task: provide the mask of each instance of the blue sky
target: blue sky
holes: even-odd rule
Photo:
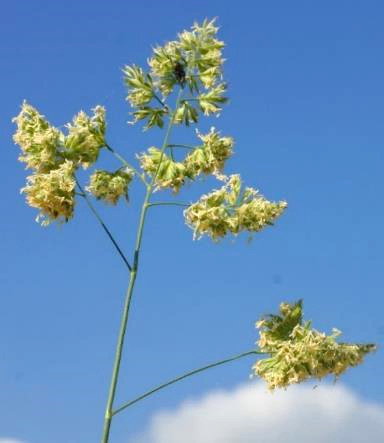
[[[170,39],[197,20],[217,16],[221,38],[227,43],[225,73],[231,99],[220,118],[202,122],[203,131],[212,125],[236,139],[235,154],[225,171],[241,173],[247,185],[254,186],[270,199],[287,199],[290,208],[275,226],[257,235],[249,246],[243,236],[214,245],[207,239],[194,242],[178,208],[153,208],[145,231],[141,267],[128,331],[118,403],[187,369],[251,348],[257,337],[253,322],[263,313],[274,311],[281,301],[303,298],[306,315],[319,330],[342,329],[346,341],[382,343],[384,334],[383,271],[383,155],[383,3],[378,1],[303,1],[245,2],[194,1],[94,2],[3,2],[0,18],[0,44],[2,91],[1,115],[3,212],[1,234],[0,387],[0,437],[13,437],[28,443],[94,443],[99,438],[122,301],[128,277],[124,267],[83,202],[79,202],[75,219],[64,226],[44,229],[34,222],[35,213],[19,194],[27,173],[17,161],[18,151],[11,139],[15,127],[10,123],[25,98],[58,127],[69,121],[76,112],[101,104],[107,107],[109,143],[130,159],[154,143],[160,144],[162,135],[158,129],[150,135],[125,123],[129,119],[121,68],[130,62],[144,65],[153,45]],[[185,398],[195,398],[216,388],[231,389],[247,380],[253,362],[250,358],[188,380],[141,403],[115,420],[111,443],[124,443],[146,427],[151,416],[161,408],[176,408]],[[383,357],[380,350],[362,366],[345,375],[342,382],[365,401],[384,404]],[[124,247],[129,251],[134,238],[142,192],[138,184],[131,190],[131,205],[99,209]],[[197,184],[182,195],[182,199],[195,199],[213,184]],[[103,154],[105,165],[117,165]]]

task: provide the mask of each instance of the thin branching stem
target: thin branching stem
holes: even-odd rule
[[[179,105],[182,92],[182,89],[180,88],[175,105],[175,110],[170,115],[168,126],[165,135],[163,143],[158,167],[155,173],[152,177],[150,184],[146,184],[147,189],[141,210],[135,245],[134,256],[134,260],[124,304],[117,343],[110,386],[108,396],[105,414],[103,433],[101,443],[108,443],[109,439],[110,430],[113,414],[113,406],[119,374],[123,349],[129,314],[132,298],[134,288],[138,270],[140,252],[145,221],[149,201],[155,186],[156,180],[166,147],[167,147],[174,123],[174,117]]]
[[[148,207],[155,206],[175,206],[188,207],[192,204],[183,203],[179,202],[151,202],[147,205]]]
[[[105,145],[106,149],[112,153],[122,164],[132,170],[147,187],[148,184],[141,173],[127,161],[115,150],[109,145],[106,142]]]
[[[120,247],[103,220],[87,195],[82,188],[76,177],[76,182],[79,189],[81,193],[75,193],[84,198],[88,206],[108,236],[111,241],[124,262],[130,272],[132,271],[132,267],[125,255],[122,251]]]
[[[167,109],[168,108],[167,106],[159,97],[153,90],[152,93],[153,91],[153,96],[163,107]]]
[[[258,354],[266,354],[263,352],[254,350],[250,350],[225,359],[221,360],[215,362],[193,370],[183,374],[153,388],[141,395],[131,400],[119,407],[113,411],[113,415],[115,415],[127,408],[151,395],[163,389],[184,379],[204,371],[248,356]]]
[[[183,148],[187,149],[194,150],[196,147],[188,145],[182,144],[170,144],[166,147],[171,148]]]

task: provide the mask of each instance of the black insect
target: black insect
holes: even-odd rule
[[[176,62],[173,72],[176,79],[181,86],[184,86],[185,82],[185,79],[186,75],[184,67],[182,63],[178,62]]]

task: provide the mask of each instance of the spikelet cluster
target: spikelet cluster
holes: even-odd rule
[[[106,126],[105,119],[105,108],[101,106],[97,106],[92,110],[94,114],[90,117],[85,112],[81,111],[74,117],[72,123],[67,124],[68,134],[65,138],[64,147],[64,154],[66,158],[71,160],[78,165],[82,165],[84,170],[96,162],[101,148],[105,145],[105,130]]]
[[[235,235],[243,231],[247,231],[251,233],[259,231],[268,225],[272,225],[276,218],[281,215],[287,205],[286,201],[274,202],[269,201],[252,188],[246,188],[242,190],[240,175],[231,175],[226,181],[225,185],[219,189],[202,196],[198,201],[187,208],[184,212],[186,223],[194,230],[194,238],[200,238],[204,235],[207,235],[216,241],[223,237],[229,232]]]
[[[22,152],[18,159],[25,163],[27,168],[36,170],[38,173],[50,171],[49,170],[56,167],[59,160],[58,158],[57,151],[64,137],[62,133],[48,122],[43,115],[38,112],[33,106],[24,101],[20,113],[12,121],[16,124],[17,128],[13,138],[15,143],[19,145]]]
[[[148,62],[151,69],[151,75],[157,80],[159,88],[163,94],[163,96],[167,96],[172,90],[176,83],[187,83],[191,90],[199,89],[199,80],[205,88],[211,88],[221,78],[222,72],[222,65],[224,61],[222,57],[222,50],[225,44],[216,38],[218,27],[215,26],[215,20],[205,20],[202,24],[195,23],[192,27],[190,31],[184,31],[178,35],[178,39],[167,43],[163,46],[158,46],[154,48],[153,55]],[[184,78],[180,78],[182,74],[184,70]]]
[[[204,135],[198,132],[197,135],[204,144],[196,146],[181,162],[172,160],[169,156],[156,147],[149,148],[147,152],[140,155],[139,158],[141,167],[148,175],[152,176],[156,174],[156,185],[158,189],[170,188],[175,193],[177,193],[186,180],[194,180],[201,174],[207,175],[220,173],[223,170],[226,160],[232,156],[234,142],[231,137],[220,137],[220,134],[212,127],[209,133]]]
[[[302,322],[302,302],[292,304],[284,303],[280,304],[280,315],[271,315],[263,318],[256,323],[260,336],[258,343],[260,350],[271,354],[271,357],[260,360],[252,367],[254,374],[259,376],[265,380],[271,390],[278,388],[285,388],[291,384],[298,383],[311,378],[321,379],[329,374],[338,377],[348,369],[362,363],[365,355],[375,349],[374,345],[367,344],[363,345],[357,344],[338,343],[337,339],[342,332],[334,328],[330,335],[319,332],[311,327],[311,322]]]
[[[29,205],[40,210],[36,220],[41,222],[45,226],[54,220],[67,221],[72,218],[75,202],[75,182],[74,173],[80,165],[86,168],[95,163],[98,157],[100,149],[105,145],[105,110],[100,105],[93,109],[93,113],[91,117],[82,112],[75,116],[72,123],[67,125],[67,135],[53,126],[31,105],[24,101],[19,115],[13,119],[17,126],[13,139],[19,145],[22,152],[18,159],[25,163],[27,167],[33,170],[33,174],[27,177],[27,185],[22,190]]]
[[[57,167],[46,173],[36,173],[27,177],[27,185],[20,191],[26,194],[26,199],[29,206],[39,209],[40,212],[35,220],[45,226],[54,221],[67,221],[72,218],[75,204],[75,184],[74,173],[75,167],[72,161],[66,160]]]
[[[135,65],[131,66],[125,66],[124,71],[125,77],[124,75],[125,82],[128,88],[128,92],[127,99],[132,107],[138,107],[147,105],[152,99],[154,95],[153,88],[153,83],[151,77],[145,73],[143,69]]]
[[[150,176],[152,177],[156,174],[156,181],[155,181],[157,189],[171,188],[176,194],[184,183],[186,171],[183,163],[174,161],[161,150],[155,147],[150,147],[147,152],[138,156],[141,168]]]
[[[120,197],[125,197],[128,201],[128,186],[132,180],[134,175],[133,171],[127,168],[121,169],[111,173],[103,170],[97,170],[90,176],[90,184],[86,187],[87,191],[93,194],[96,198],[104,201],[109,204],[116,205]]]
[[[133,123],[142,120],[146,120],[145,129],[155,126],[163,127],[163,118],[168,112],[168,108],[163,102],[178,84],[181,88],[188,87],[193,99],[183,99],[175,111],[174,122],[187,125],[197,122],[201,111],[204,115],[218,114],[227,100],[225,96],[226,86],[222,81],[222,66],[224,62],[222,55],[224,43],[216,38],[218,29],[215,25],[215,20],[205,20],[202,24],[195,23],[189,31],[184,31],[178,35],[178,39],[168,42],[162,46],[156,46],[153,50],[153,54],[148,61],[149,67],[149,73],[135,65],[124,67],[124,78],[128,91],[127,100],[134,109],[133,116]],[[156,104],[151,104],[154,99]]]
[[[209,133],[205,135],[197,132],[198,136],[203,143],[202,145],[196,147],[185,159],[185,166],[188,172],[188,175],[195,177],[201,174],[209,175],[218,173],[222,171],[225,165],[225,162],[232,156],[234,141],[232,137],[220,137],[220,135],[213,126]]]

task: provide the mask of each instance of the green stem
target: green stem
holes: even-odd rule
[[[265,353],[254,350],[251,350],[234,356],[229,358],[212,363],[194,370],[190,371],[156,387],[133,399],[124,404],[115,410],[114,410],[112,415],[115,415],[127,408],[149,396],[160,390],[186,378],[207,370],[242,358],[250,355],[261,354]]]
[[[134,172],[146,186],[148,185],[144,178],[136,168],[134,167],[128,162],[117,152],[109,145],[105,142],[105,146],[107,150],[111,152],[123,165],[129,168],[134,171]]]
[[[167,147],[172,128],[174,124],[174,117],[180,102],[182,92],[181,88],[176,99],[175,111],[171,114],[163,143],[158,167],[149,185],[146,183],[147,189],[141,211],[135,246],[133,267],[130,276],[129,284],[125,299],[120,327],[112,374],[106,408],[103,433],[101,443],[108,443],[113,412],[113,405],[119,374],[123,348],[132,297],[138,269],[140,252],[145,221],[149,200],[152,194],[155,183],[166,147]]]
[[[152,91],[153,95],[154,98],[165,108],[167,108],[167,106],[159,97],[154,91]]]
[[[156,206],[175,206],[188,207],[191,205],[189,204],[174,202],[154,202],[152,203],[148,203],[147,207]]]
[[[88,206],[99,222],[103,229],[106,233],[124,262],[130,272],[132,271],[132,267],[116,241],[99,214],[96,209],[91,202],[87,195],[83,190],[80,184],[76,178],[75,180],[80,191],[79,195],[83,197],[85,200]]]
[[[102,443],[108,443],[111,423],[112,419],[112,410],[113,402],[116,390],[117,382],[120,366],[125,334],[132,294],[136,278],[137,269],[134,267],[131,272],[127,294],[124,305],[122,317],[114,363],[111,383],[107,402],[107,406],[105,416]]]
[[[182,148],[193,150],[196,148],[193,146],[182,144],[170,144],[166,147],[173,148],[175,147]]]

